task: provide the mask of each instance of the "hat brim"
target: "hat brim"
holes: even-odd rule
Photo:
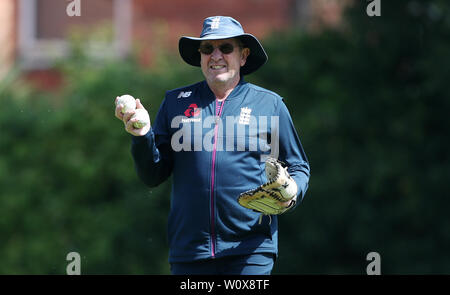
[[[244,34],[223,36],[217,35],[206,36],[201,38],[182,36],[179,41],[179,51],[182,58],[185,62],[191,65],[200,67],[200,54],[198,50],[201,42],[207,40],[217,40],[233,38],[239,38],[244,44],[244,45],[250,49],[250,54],[247,58],[246,64],[241,69],[241,75],[247,75],[255,71],[267,62],[268,57],[264,49],[255,36],[245,33]]]

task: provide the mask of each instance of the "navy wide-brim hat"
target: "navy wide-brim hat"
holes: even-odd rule
[[[213,16],[205,19],[203,23],[203,28],[199,38],[194,37],[182,36],[179,41],[179,51],[182,58],[188,64],[200,67],[200,54],[198,50],[201,42],[205,40],[216,40],[232,38],[239,38],[244,43],[244,47],[248,47],[250,50],[250,54],[247,58],[246,64],[241,69],[241,74],[246,75],[252,73],[265,64],[268,59],[268,57],[264,49],[256,37],[250,34],[245,33],[240,23],[231,17],[223,16]]]

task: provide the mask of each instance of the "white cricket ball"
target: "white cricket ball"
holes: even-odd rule
[[[143,109],[136,109],[134,115],[130,118],[133,119],[137,119],[137,121],[133,123],[134,128],[139,129],[145,127],[148,123],[148,117],[147,112]]]
[[[134,97],[130,95],[123,95],[119,97],[116,104],[118,105],[122,104],[123,106],[122,110],[120,111],[123,113],[127,113],[125,112],[131,111],[136,109],[136,101]]]

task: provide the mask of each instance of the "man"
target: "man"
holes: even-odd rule
[[[241,24],[231,17],[216,16],[205,19],[200,38],[182,37],[179,41],[179,52],[184,61],[193,66],[200,66],[206,81],[201,82],[167,92],[152,127],[147,113],[147,125],[139,130],[134,127],[133,111],[121,114],[121,105],[116,107],[116,117],[124,121],[126,130],[132,135],[132,153],[138,175],[150,187],[157,186],[173,175],[170,213],[168,222],[169,258],[172,274],[270,274],[278,252],[276,215],[296,206],[296,200],[302,200],[308,187],[309,175],[309,165],[288,111],[281,97],[270,91],[244,81],[243,76],[252,73],[267,61],[267,56],[259,41],[253,36],[244,32]],[[275,186],[271,174],[276,177],[282,174],[291,181]],[[277,158],[286,164],[288,168],[283,168],[272,158]],[[136,99],[137,109],[145,109],[140,101]],[[263,203],[272,196],[271,203]],[[289,187],[295,189],[288,194]]]

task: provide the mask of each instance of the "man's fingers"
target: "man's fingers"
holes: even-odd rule
[[[124,104],[116,105],[120,97],[116,97],[115,102],[116,106],[115,111],[115,116],[123,121],[125,129],[128,133],[137,136],[142,136],[146,134],[150,129],[150,123],[147,112],[141,102],[140,99],[136,99],[136,106],[136,110],[128,110],[126,113],[122,113],[122,109],[124,108]],[[149,122],[141,128],[135,128],[133,125],[141,120]],[[139,114],[140,118],[132,118],[136,113],[137,108],[145,111]]]
[[[133,130],[134,129],[133,124],[134,123],[133,120],[130,120],[126,121],[125,125],[125,129],[129,132]]]
[[[136,99],[136,108],[139,109],[145,109],[140,100],[141,99]]]
[[[146,134],[149,130],[150,128],[148,125],[141,128],[135,128],[133,124],[139,120],[136,119],[130,119],[125,125],[125,130],[129,133],[135,136],[142,136]]]
[[[135,111],[129,111],[124,114],[123,115],[123,119],[122,119],[124,122],[125,123],[129,122],[130,118],[134,115]]]
[[[121,111],[123,107],[123,106],[124,105],[120,104],[116,106],[115,111],[115,115],[118,119],[123,120],[123,113]]]

